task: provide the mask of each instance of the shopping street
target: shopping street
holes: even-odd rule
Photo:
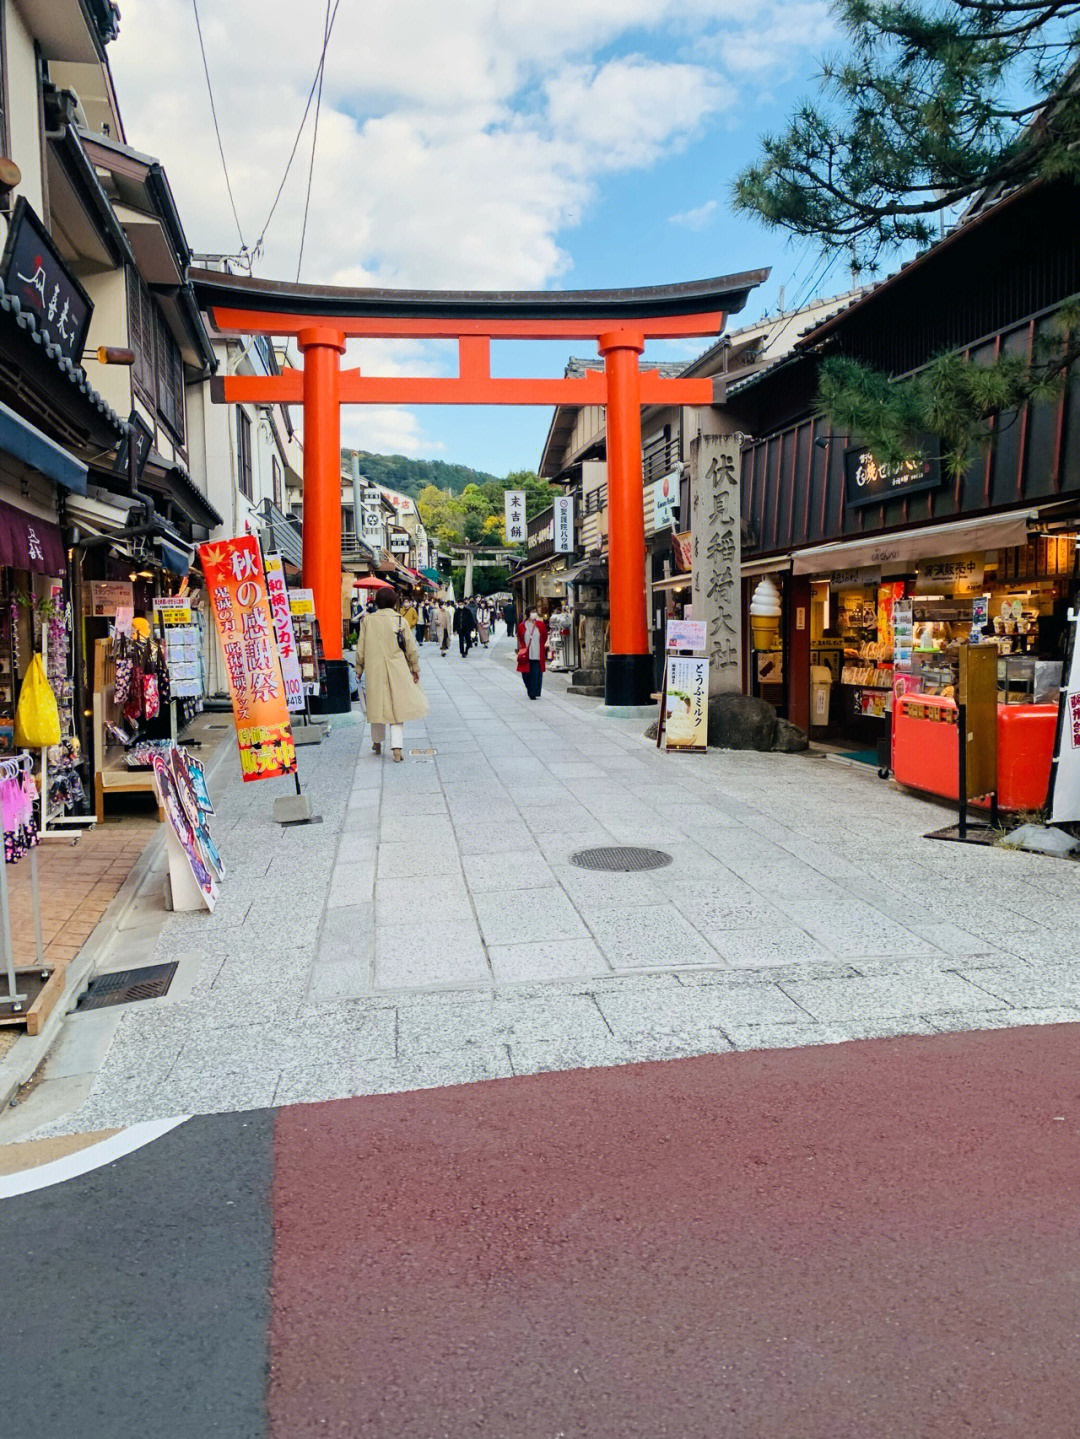
[[[566,677],[550,674],[540,704],[528,703],[506,639],[464,660],[426,648],[422,666],[432,714],[407,732],[405,765],[372,756],[363,725],[337,724],[325,744],[300,751],[301,776],[322,824],[275,826],[268,785],[242,786],[231,751],[224,758],[215,830],[229,870],[214,913],[165,914],[158,874],[146,882],[104,967],[177,960],[178,970],[166,998],[69,1017],[34,1092],[0,1121],[0,1140],[93,1131],[165,1116],[240,1110],[571,1068],[888,1036],[1080,1020],[1080,960],[1072,931],[1080,874],[1070,861],[924,839],[949,813],[856,767],[813,756],[719,752],[669,757],[643,738],[641,720],[611,720],[595,702],[565,695]],[[571,866],[570,855],[588,846],[652,846],[672,855],[671,865],[648,874],[594,874]]]

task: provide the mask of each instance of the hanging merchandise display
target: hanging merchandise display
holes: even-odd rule
[[[0,774],[0,813],[2,817],[4,856],[5,863],[16,863],[39,843],[35,811],[38,797],[31,770],[31,763],[28,756],[13,771],[10,766]]]
[[[33,779],[33,757],[26,752],[0,761],[0,829],[4,837],[4,864],[0,864],[0,957],[6,980],[6,993],[0,995],[0,1017],[5,1023],[26,1022],[29,1032],[36,1033],[45,1013],[38,999],[50,973],[44,967],[44,952],[37,856],[38,837],[34,817],[36,791]],[[30,857],[32,914],[37,972],[30,976],[24,971],[16,978],[6,866],[19,860],[28,853]],[[31,999],[38,1018],[31,1012]]]
[[[15,716],[15,742],[33,748],[42,748],[59,743],[61,738],[59,716],[56,699],[47,679],[40,655],[35,653],[29,665],[20,690]]]
[[[152,759],[155,789],[167,821],[166,834],[170,865],[170,896],[173,910],[213,909],[217,899],[219,882],[224,878],[225,866],[211,835],[209,821],[214,812],[201,762],[176,744],[169,744],[154,752]]]

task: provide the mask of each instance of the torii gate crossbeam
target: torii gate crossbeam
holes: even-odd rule
[[[313,590],[327,662],[330,710],[348,709],[347,679],[342,661],[340,446],[340,404],[421,404],[602,405],[606,407],[611,635],[605,690],[608,705],[646,704],[653,685],[645,603],[645,556],[640,413],[642,405],[705,406],[712,403],[711,379],[665,378],[638,363],[647,339],[716,335],[770,272],[762,270],[688,284],[617,291],[541,292],[440,292],[329,288],[269,281],[196,269],[189,273],[200,305],[220,334],[293,337],[304,355],[303,369],[267,376],[223,376],[211,383],[217,403],[302,403],[304,412],[304,582]],[[348,338],[456,338],[460,368],[456,377],[369,377],[339,364]],[[502,378],[490,375],[491,339],[593,339],[605,363],[603,370],[563,379]]]

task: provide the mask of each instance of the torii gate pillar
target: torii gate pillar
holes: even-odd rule
[[[305,587],[312,589],[326,666],[327,693],[324,702],[328,713],[344,712],[350,708],[348,671],[343,659],[342,632],[340,407],[340,357],[345,349],[344,333],[327,325],[302,329],[296,339],[304,358],[303,381],[304,445],[303,572]]]
[[[612,706],[648,706],[653,688],[653,667],[646,616],[644,515],[641,440],[641,392],[638,356],[644,349],[644,337],[638,332],[623,330],[599,335],[597,345],[605,363],[606,391],[606,433],[609,527],[610,648],[605,671],[605,705]]]

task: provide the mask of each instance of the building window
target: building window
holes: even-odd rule
[[[280,511],[283,507],[282,486],[282,467],[276,455],[272,460],[273,503]]]
[[[177,441],[182,444],[185,436],[184,387],[183,363],[179,348],[154,300],[134,269],[127,271],[129,344],[136,357],[132,370],[135,386],[147,403],[155,410]]]
[[[252,429],[250,419],[242,409],[237,408],[237,452],[239,487],[241,493],[249,500],[253,500],[252,455]]]

